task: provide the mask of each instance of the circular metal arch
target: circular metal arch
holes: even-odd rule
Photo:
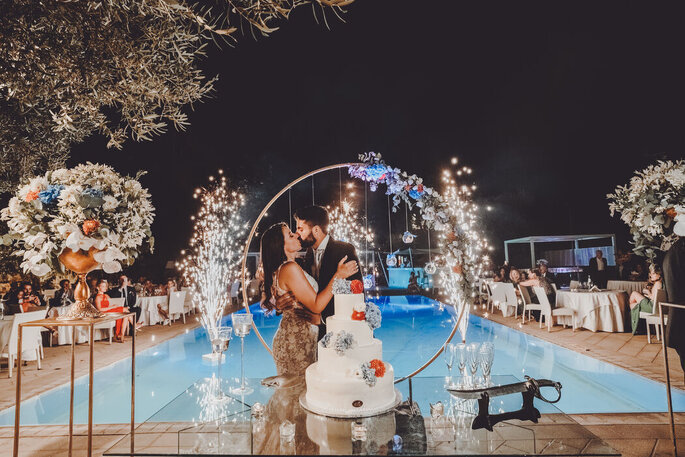
[[[249,252],[249,248],[259,225],[264,216],[274,203],[285,193],[298,183],[306,179],[315,175],[326,171],[354,166],[364,165],[360,163],[341,163],[320,168],[310,172],[294,180],[287,185],[270,200],[260,213],[253,224],[246,242],[242,262],[242,285],[243,305],[247,313],[250,313],[247,291],[246,277],[247,271],[246,265]],[[418,374],[426,368],[437,359],[447,344],[451,341],[460,325],[467,303],[462,308],[452,330],[446,340],[430,359],[413,372],[399,379],[395,380],[395,384],[401,382]],[[253,325],[254,330],[260,341],[270,354],[272,354],[272,350],[263,338],[256,325]]]

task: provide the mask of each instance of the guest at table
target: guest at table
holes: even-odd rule
[[[506,266],[501,266],[498,271],[497,273],[496,271],[494,278],[493,277],[494,282],[510,282],[509,275],[509,268]]]
[[[555,283],[555,276],[553,273],[549,272],[548,266],[548,262],[546,260],[542,259],[543,260],[538,261],[538,275],[536,276],[548,279],[551,283]]]
[[[151,280],[147,279],[146,279],[143,284],[142,293],[143,296],[154,296],[155,288],[156,287],[152,282]]]
[[[644,266],[642,262],[637,262],[634,266],[630,273],[630,280],[633,281],[642,281],[646,279],[647,277],[646,272]]]
[[[631,253],[625,253],[622,249],[618,249],[616,253],[617,275],[618,280],[628,280],[632,265]]]
[[[123,274],[119,276],[119,282],[118,286],[109,290],[108,295],[112,298],[124,298],[124,307],[128,308],[136,314],[136,329],[140,329],[142,325],[140,318],[142,311],[141,307],[136,305],[137,303],[137,295],[133,286],[131,285],[128,277]]]
[[[60,289],[56,292],[54,297],[52,301],[52,306],[66,306],[70,305],[75,302],[74,293],[70,282],[67,278],[60,281]]]
[[[590,259],[589,266],[589,274],[592,281],[601,289],[605,289],[607,284],[607,280],[608,266],[606,259],[603,258],[603,253],[599,248],[596,252],[596,256]]]
[[[98,281],[96,289],[97,291],[94,303],[97,309],[105,313],[120,313],[129,312],[128,308],[122,306],[116,307],[110,306],[109,299],[107,294],[108,288],[107,280],[103,279]],[[124,335],[128,329],[131,318],[127,317],[122,319],[117,319],[115,327],[115,333],[116,335],[114,339],[116,342],[123,343],[125,339]]]
[[[539,275],[539,270],[530,270],[529,278],[524,281],[520,281],[519,285],[531,288],[535,286],[538,286],[543,288],[546,295],[552,308],[555,308],[556,298],[556,290],[554,287],[552,282],[547,278]],[[529,294],[532,302],[537,303],[537,296],[534,292]],[[534,301],[533,297],[536,298]]]
[[[23,299],[24,303],[22,303],[25,313],[29,306],[38,308],[39,307],[45,306],[45,301],[40,295],[35,293],[33,289],[33,285],[29,283],[25,283],[23,287]]]
[[[648,284],[642,292],[633,291],[630,297],[629,302],[631,313],[631,317],[632,333],[635,334],[638,326],[640,312],[652,313],[654,304],[656,300],[657,291],[663,288],[662,281],[662,273],[659,267],[651,263]]]

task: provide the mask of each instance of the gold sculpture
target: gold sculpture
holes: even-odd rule
[[[73,251],[71,248],[65,248],[58,258],[65,267],[78,275],[78,282],[74,292],[75,303],[72,304],[69,311],[66,315],[58,317],[61,320],[73,320],[85,318],[95,318],[102,317],[104,314],[89,302],[90,295],[90,291],[86,281],[86,274],[95,269],[99,264],[94,258],[94,254],[99,251],[94,247],[91,247],[87,252],[82,250]]]

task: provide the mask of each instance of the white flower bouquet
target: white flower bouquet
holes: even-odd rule
[[[106,165],[87,163],[68,169],[59,169],[31,179],[28,183],[20,187],[0,214],[2,219],[7,221],[9,232],[2,237],[3,244],[18,246],[14,254],[23,258],[21,265],[25,272],[30,272],[40,277],[52,272],[65,271],[57,257],[66,249],[88,251],[94,248],[94,259],[107,274],[121,271],[122,265],[130,265],[139,254],[146,238],[152,251],[154,241],[150,228],[154,218],[154,211],[148,191],[140,185],[139,178],[145,173],[139,172],[134,178],[122,176]]]
[[[635,247],[633,252],[654,261],[659,251],[666,251],[681,236],[685,236],[685,161],[661,161],[635,173],[628,185],[618,186],[612,194],[607,194],[611,216],[618,212],[622,220],[629,226]]]

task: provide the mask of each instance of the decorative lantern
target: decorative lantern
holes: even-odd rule
[[[435,274],[437,270],[437,267],[435,263],[431,261],[431,262],[426,263],[424,267],[426,274],[431,275]]]
[[[408,231],[405,231],[402,237],[402,241],[406,244],[411,244],[416,236],[412,234]]]
[[[364,276],[363,281],[364,287],[367,291],[373,288],[375,284],[374,277],[372,274],[367,274],[369,275]]]
[[[395,267],[397,264],[397,257],[393,254],[388,254],[386,258],[386,263],[388,267]]]

